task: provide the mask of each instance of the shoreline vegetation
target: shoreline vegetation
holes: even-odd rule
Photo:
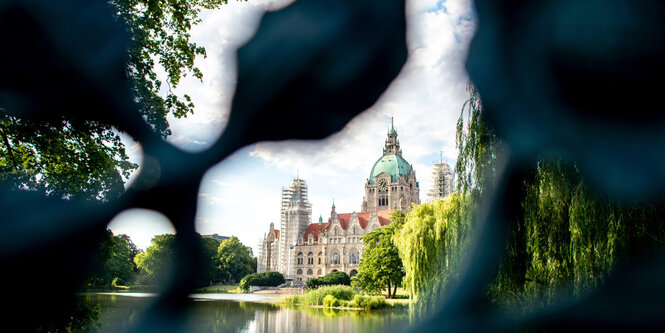
[[[388,300],[383,296],[362,295],[355,288],[343,285],[333,285],[320,287],[316,289],[312,289],[301,295],[297,295],[287,296],[279,300],[272,302],[275,304],[289,306],[319,308],[343,310],[365,311],[390,309],[399,310],[404,310],[408,309],[410,303],[409,299],[392,299]]]

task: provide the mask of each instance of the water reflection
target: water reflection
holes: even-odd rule
[[[408,323],[408,314],[403,311],[377,311],[368,313],[355,311],[340,311],[324,309],[281,307],[273,304],[239,300],[235,295],[235,300],[225,299],[223,295],[214,297],[193,298],[187,314],[185,327],[187,331],[216,332],[309,332],[313,333],[334,332],[386,332],[404,329]],[[87,304],[97,304],[101,305],[100,330],[104,332],[124,331],[136,324],[143,313],[154,301],[154,297],[140,297],[146,294],[130,296],[121,294],[90,293],[83,295]]]

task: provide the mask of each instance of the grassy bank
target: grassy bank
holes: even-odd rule
[[[238,284],[218,284],[214,285],[201,288],[195,289],[194,292],[197,293],[242,293],[243,291],[238,288]]]
[[[375,296],[361,295],[353,287],[337,285],[335,286],[326,286],[311,290],[302,295],[295,295],[284,298],[277,303],[280,304],[317,307],[362,310],[394,309],[406,309],[409,305],[408,300],[404,301],[395,301],[389,302],[382,296]]]

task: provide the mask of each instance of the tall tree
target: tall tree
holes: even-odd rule
[[[175,235],[171,234],[164,234],[153,237],[151,241],[152,245],[147,248],[145,252],[137,255],[134,260],[137,266],[141,271],[143,281],[149,284],[158,284],[164,282],[172,272],[174,266],[175,254]]]
[[[117,236],[113,235],[112,231],[107,229],[102,238],[97,251],[94,256],[93,265],[90,272],[89,285],[93,288],[111,285],[116,278],[118,283],[123,284],[127,283],[134,279],[135,267],[132,260],[131,248],[126,235]]]
[[[210,237],[201,237],[201,255],[202,259],[201,264],[201,268],[198,273],[197,284],[200,285],[211,285],[215,282],[221,281],[224,277],[219,267],[218,254],[218,248],[220,247],[221,241]]]
[[[224,279],[228,278],[239,281],[246,275],[256,272],[256,266],[252,266],[255,261],[252,260],[253,255],[251,247],[246,246],[240,242],[238,238],[234,236],[223,241],[219,247],[218,252],[221,274]]]
[[[386,289],[388,298],[394,297],[397,289],[401,284],[405,273],[402,262],[397,248],[394,244],[392,239],[396,231],[400,229],[404,222],[404,213],[396,209],[391,218],[392,223],[388,226],[376,229],[363,236],[362,241],[365,246],[361,260],[358,268],[358,272],[352,284],[362,289],[363,291],[371,293]]]
[[[229,0],[185,0],[163,1],[137,0],[110,0],[109,3],[115,7],[117,16],[127,26],[131,39],[127,72],[141,112],[156,132],[165,137],[171,134],[166,117],[169,113],[178,119],[194,112],[194,105],[187,94],[177,96],[174,91],[181,79],[189,74],[201,80],[204,74],[195,66],[196,56],[206,56],[206,49],[191,41],[190,29],[201,21],[198,16],[201,10],[218,8]],[[166,78],[160,79],[155,71],[158,66],[166,72]],[[165,81],[167,87],[162,87]]]

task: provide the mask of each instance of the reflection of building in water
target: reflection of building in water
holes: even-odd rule
[[[274,309],[265,307],[261,309],[256,309],[254,321],[250,323],[245,331],[251,332],[288,333],[314,333],[337,332],[388,332],[405,330],[409,322],[407,311],[385,311],[367,312],[360,314],[356,311],[343,311],[328,309],[301,307],[296,308],[278,307]]]
[[[296,177],[288,188],[282,190],[282,204],[280,220],[280,230],[275,230],[272,222],[268,233],[260,240],[257,267],[258,272],[273,270],[281,272],[288,281],[304,281],[310,278],[319,277],[334,271],[343,271],[352,276],[356,274],[363,248],[360,237],[374,229],[391,223],[390,218],[393,209],[408,210],[414,204],[419,204],[419,186],[413,168],[403,157],[395,128],[391,121],[382,155],[375,163],[365,184],[365,196],[361,205],[362,212],[337,213],[333,201],[330,216],[325,223],[321,215],[317,223],[311,223],[311,205],[307,198],[307,186],[304,180]]]

